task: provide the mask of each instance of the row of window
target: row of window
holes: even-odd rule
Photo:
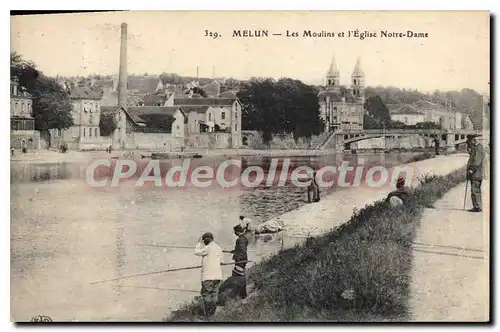
[[[98,137],[98,128],[85,128],[84,126],[83,131],[83,137],[88,137],[86,136],[87,134],[89,138],[93,136],[93,131],[94,133],[94,137]]]
[[[35,128],[35,124],[33,119],[11,119],[11,130],[34,130]]]
[[[26,100],[27,101],[11,101],[11,109],[12,107],[14,112],[10,112],[13,113],[15,115],[21,113],[31,114],[32,110],[32,104],[30,101]]]
[[[88,102],[83,104],[83,108],[84,112],[89,112],[91,113],[95,111],[96,113],[98,109],[98,103],[96,102]]]
[[[225,112],[223,112],[225,111],[221,112],[221,120],[225,120]],[[210,112],[208,115],[208,118],[209,116],[208,121],[212,121],[212,115]],[[237,119],[237,113],[235,113],[235,119]]]

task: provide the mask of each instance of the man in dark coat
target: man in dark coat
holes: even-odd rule
[[[441,154],[439,153],[440,147],[440,141],[437,135],[436,134],[433,140],[435,145],[435,151],[436,155],[437,155]]]
[[[226,304],[228,300],[233,299],[243,299],[247,297],[246,284],[245,270],[239,266],[235,266],[233,270],[232,276],[225,280],[219,288],[219,299],[218,304],[222,306]]]
[[[468,151],[470,151],[469,159],[467,165],[467,179],[471,184],[471,196],[473,207],[469,212],[481,212],[482,208],[481,187],[484,176],[483,161],[484,163],[484,153],[482,145],[478,142],[475,135],[469,135],[467,141]]]
[[[235,265],[245,270],[246,263],[237,263],[239,262],[243,262],[248,260],[247,250],[248,244],[248,238],[244,235],[246,231],[242,226],[238,224],[233,228],[234,234],[238,237],[235,243],[235,248],[229,253],[233,253],[233,259],[236,263]]]
[[[405,186],[405,179],[402,176],[397,179],[396,188],[397,189],[388,194],[386,201],[390,203],[391,197],[396,197],[400,198],[405,206],[407,206],[412,196],[413,192],[411,188]]]
[[[318,202],[320,201],[320,197],[319,186],[316,180],[316,172],[314,172],[312,178],[311,184],[308,187],[308,202],[311,203],[311,201],[314,202]],[[312,194],[312,201],[311,198],[311,192]]]

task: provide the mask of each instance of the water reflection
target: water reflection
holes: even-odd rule
[[[80,171],[80,167],[74,164],[68,163],[50,163],[40,164],[20,163],[21,162],[13,164],[11,168],[11,183],[27,183],[46,182],[58,180],[73,179],[79,177],[81,173]]]
[[[64,163],[35,165],[26,163],[18,163],[11,166],[11,260],[12,316],[17,320],[28,319],[36,313],[47,314],[55,320],[157,320],[164,316],[167,311],[190,299],[193,294],[169,289],[200,290],[199,271],[195,270],[153,275],[96,285],[89,282],[164,269],[198,265],[201,261],[189,250],[148,247],[139,245],[152,244],[178,246],[193,246],[204,231],[212,231],[222,248],[231,250],[235,240],[232,228],[242,213],[257,221],[264,221],[307,203],[305,191],[289,183],[282,187],[261,185],[255,188],[239,187],[229,190],[218,187],[203,189],[191,186],[177,190],[161,187],[137,187],[131,182],[117,188],[93,189],[85,183],[81,165]],[[337,165],[344,159],[355,165],[363,157],[365,165],[374,164],[393,165],[406,161],[410,155],[359,155],[291,158],[290,170],[306,165],[316,169],[326,165]],[[295,239],[284,239],[280,233],[251,239],[250,259],[270,255]],[[254,165],[270,170],[273,158],[241,158],[243,167]],[[218,165],[229,158],[204,158],[191,161],[194,165]],[[183,160],[161,161],[169,167],[182,164]],[[241,174],[234,168],[229,172],[235,177]],[[224,275],[229,275],[231,270],[230,266],[224,268]],[[157,292],[150,287],[165,288]],[[223,259],[230,262],[230,254]]]

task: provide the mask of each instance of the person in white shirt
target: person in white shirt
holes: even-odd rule
[[[214,242],[214,236],[210,233],[205,233],[197,244],[194,251],[195,255],[202,257],[201,295],[204,302],[205,313],[207,316],[215,314],[216,306],[218,300],[218,288],[222,280],[222,272],[221,265],[222,251],[218,244]]]
[[[251,231],[253,227],[253,220],[249,218],[242,215],[240,215],[240,225],[245,231],[246,232]]]

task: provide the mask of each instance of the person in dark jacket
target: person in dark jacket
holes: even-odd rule
[[[247,297],[246,284],[245,270],[239,266],[235,266],[233,270],[232,276],[227,279],[223,282],[219,288],[219,298],[218,305],[222,306],[226,305],[227,301],[231,299],[243,299]]]
[[[475,135],[469,135],[467,142],[468,149],[470,153],[469,159],[467,165],[467,172],[466,176],[468,181],[470,181],[471,185],[471,196],[473,208],[468,211],[472,212],[481,212],[482,210],[481,185],[484,178],[484,170],[483,165],[484,157],[484,153],[482,145],[478,142]]]
[[[400,198],[403,202],[404,205],[407,206],[409,202],[413,192],[412,192],[411,188],[405,186],[405,179],[402,176],[397,179],[396,188],[397,189],[388,194],[388,195],[385,201],[390,202],[391,197],[395,196],[396,197]]]
[[[316,180],[316,172],[313,173],[313,174],[311,183],[308,188],[308,203],[314,202],[318,202],[320,201],[320,197],[319,186]],[[312,194],[312,201],[311,198],[311,192]]]
[[[433,140],[433,141],[435,145],[435,151],[436,155],[437,155],[441,154],[439,153],[440,147],[440,141],[437,135],[436,134]]]
[[[236,262],[235,266],[242,267],[240,268],[245,269],[247,263],[237,263],[239,262],[243,262],[248,260],[247,251],[248,244],[248,240],[245,235],[245,230],[242,226],[238,224],[238,225],[234,226],[233,231],[234,229],[234,234],[238,237],[235,243],[234,251],[229,252],[233,254],[232,259]]]

